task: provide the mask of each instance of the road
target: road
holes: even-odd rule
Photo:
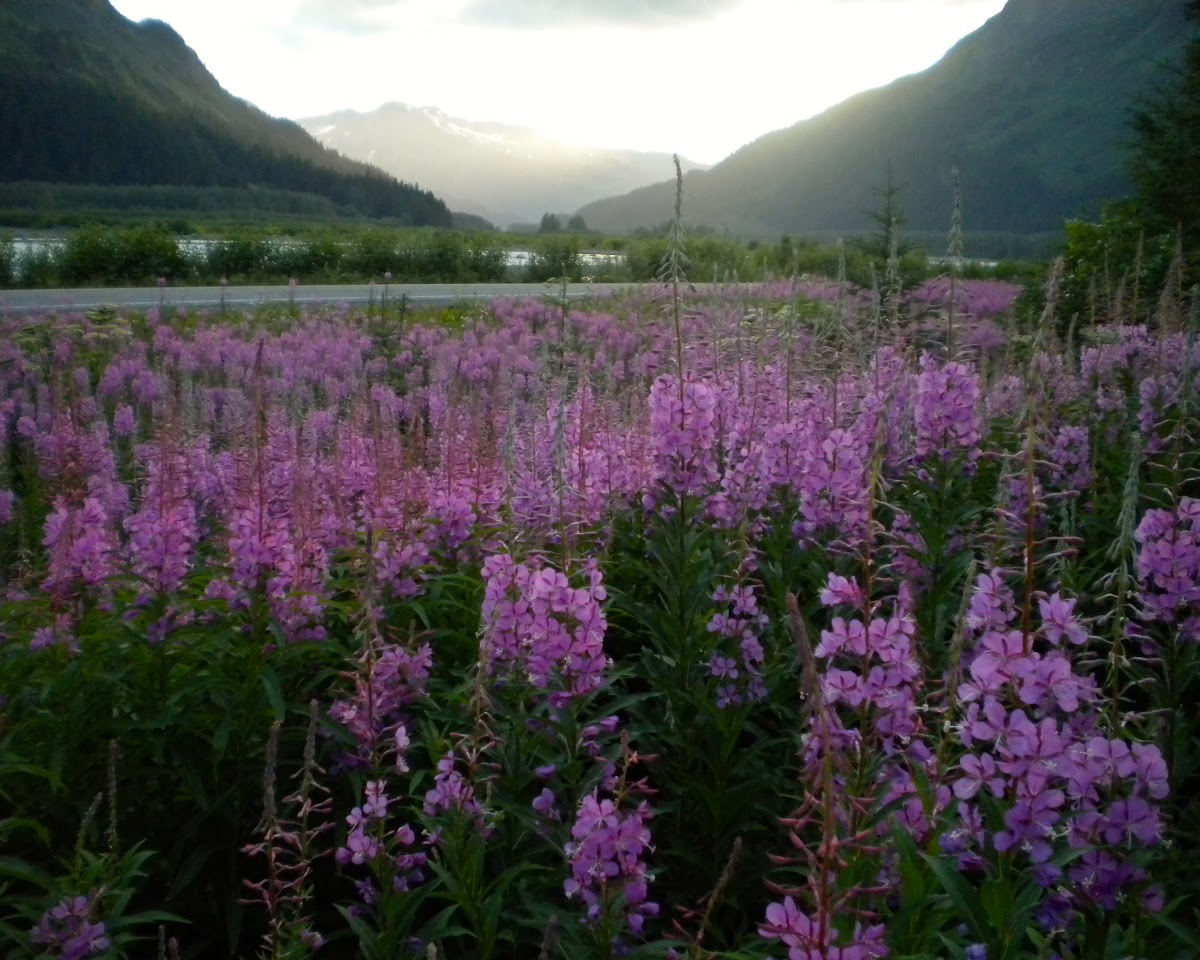
[[[292,303],[302,305],[347,303],[357,305],[381,302],[383,285],[349,284],[308,286],[270,285],[183,287],[16,290],[0,290],[0,313],[27,313],[45,311],[84,311],[107,307],[141,310],[160,305],[195,309],[228,307],[241,308],[272,303]],[[560,296],[561,287],[532,283],[488,283],[484,284],[390,284],[387,291],[389,305],[397,305],[403,296],[414,306],[443,306],[466,301],[484,301],[500,297],[525,297]],[[567,296],[572,299],[583,299],[636,288],[637,284],[578,283],[567,285]]]

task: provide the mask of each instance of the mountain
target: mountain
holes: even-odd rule
[[[347,110],[297,121],[321,143],[355,159],[371,163],[400,178],[423,184],[448,200],[455,209],[477,214],[503,226],[515,222],[537,223],[544,212],[574,211],[587,202],[657,181],[673,170],[671,155],[570,145],[523,127],[458,119],[432,107],[418,108],[394,101],[366,114]],[[684,161],[684,169],[700,169],[699,165]]]
[[[694,172],[684,179],[684,219],[748,236],[777,237],[782,233],[859,232],[871,226],[866,212],[878,207],[890,159],[908,230],[947,230],[952,215],[951,168],[961,171],[965,227],[970,231],[1036,232],[1060,228],[1064,218],[1095,213],[1103,199],[1128,193],[1122,144],[1129,134],[1129,108],[1153,80],[1160,61],[1180,56],[1187,38],[1184,0],[1010,0],[1000,13],[962,40],[930,69],[853,97],[819,115],[753,141],[706,172]],[[613,233],[657,225],[671,219],[675,184],[667,181],[587,205],[579,211],[591,226]]]
[[[163,22],[149,20],[135,25],[104,0],[0,0],[0,182],[35,181],[99,185],[160,185],[282,190],[326,198],[344,212],[397,219],[416,225],[450,225],[450,210],[436,196],[324,148],[292,121],[275,119],[225,91],[176,32]]]

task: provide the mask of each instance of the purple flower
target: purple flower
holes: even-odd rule
[[[789,955],[794,960],[821,960],[826,954],[825,948],[833,941],[833,923],[827,918],[824,924],[816,923],[799,908],[791,896],[785,896],[784,901],[770,903],[766,909],[766,922],[758,927],[760,936],[769,939],[779,939],[790,948]]]
[[[430,817],[455,812],[467,814],[481,833],[488,832],[483,808],[476,796],[474,785],[457,769],[453,752],[448,752],[438,762],[433,788],[426,792],[423,807],[425,814]]]
[[[564,885],[564,892],[569,899],[579,897],[586,906],[586,922],[596,924],[612,900],[611,893],[623,894],[622,918],[634,933],[641,933],[645,919],[658,915],[659,905],[648,900],[648,884],[651,878],[647,873],[644,858],[651,849],[651,835],[646,823],[653,815],[645,801],[634,808],[622,811],[612,799],[600,798],[596,790],[581,800],[571,832],[571,840],[564,847],[571,873]]]
[[[724,709],[731,706],[738,706],[743,702],[741,694],[736,686],[732,684],[727,684],[719,687],[716,692],[716,703],[719,709]]]
[[[54,510],[46,521],[43,542],[50,554],[50,566],[44,585],[50,591],[60,596],[67,596],[82,588],[97,588],[107,583],[115,574],[116,541],[109,525],[107,512],[102,501],[94,497],[87,497],[80,508],[71,507],[62,496],[56,498]]]
[[[846,605],[857,609],[863,605],[863,594],[861,588],[856,581],[830,572],[825,586],[820,593],[821,603],[825,606]]]
[[[968,463],[973,463],[980,455],[979,445],[982,434],[979,412],[980,391],[978,375],[959,362],[951,362],[941,365],[927,352],[920,359],[921,372],[918,378],[915,415],[916,425],[916,452],[918,459],[936,458],[947,461],[964,452]]]
[[[537,556],[520,565],[507,554],[494,554],[484,561],[485,592],[482,612],[490,670],[495,673],[503,668],[522,669],[535,690],[544,691],[551,705],[560,708],[599,689],[603,685],[608,664],[602,645],[608,625],[601,606],[607,595],[602,583],[602,574],[594,560],[586,563],[578,575],[587,586],[574,586],[566,574],[544,565]]]
[[[686,378],[682,392],[675,376],[663,374],[653,382],[650,397],[650,423],[656,479],[672,488],[679,495],[700,495],[714,487],[720,476],[717,464],[718,430],[718,394],[708,382]]]
[[[1143,844],[1150,845],[1157,843],[1161,835],[1161,827],[1156,809],[1152,807],[1141,797],[1134,796],[1115,801],[1107,812],[1107,822],[1103,829],[1104,840],[1109,844],[1116,846],[1124,845],[1136,840]]]
[[[543,788],[540,794],[532,802],[533,809],[541,816],[550,820],[561,821],[561,816],[558,810],[555,795],[549,788]]]
[[[106,934],[105,924],[92,921],[92,913],[96,902],[93,895],[68,897],[46,912],[31,935],[32,942],[54,952],[62,960],[81,960],[104,952],[110,947],[110,941]]]
[[[995,848],[1001,853],[1017,847],[1025,850],[1033,863],[1045,862],[1053,851],[1048,840],[1053,829],[1060,819],[1059,809],[1063,805],[1065,798],[1061,790],[1044,790],[1026,799],[1020,800],[1004,814],[1004,821],[1007,829],[997,832],[994,839]]]
[[[362,670],[354,676],[355,689],[351,698],[335,701],[329,710],[330,716],[353,734],[357,744],[357,752],[343,761],[357,768],[365,765],[377,749],[395,749],[397,767],[404,766],[403,752],[408,746],[408,733],[403,724],[407,708],[423,696],[432,668],[432,650],[428,644],[411,651],[398,645],[386,644],[377,638],[372,642],[373,651],[365,651],[360,659]]]
[[[1181,624],[1181,636],[1185,640],[1194,642],[1200,640],[1200,622],[1196,619],[1200,610],[1200,525],[1200,500],[1183,496],[1175,510],[1153,509],[1146,512],[1134,535],[1141,545],[1138,561],[1138,569],[1144,620],[1159,621],[1170,625]]]
[[[14,515],[17,498],[15,493],[10,490],[0,490],[0,525],[9,524],[12,520]]]
[[[738,675],[737,662],[730,658],[722,656],[714,653],[709,662],[709,675],[718,678],[727,678],[733,680],[737,679]]]
[[[1039,601],[1039,610],[1042,621],[1042,633],[1051,644],[1057,644],[1064,638],[1072,644],[1080,645],[1086,642],[1088,638],[1087,631],[1074,619],[1075,598],[1065,599],[1055,592],[1051,597]]]
[[[996,765],[992,755],[986,754],[980,756],[966,754],[960,763],[960,769],[963,775],[953,783],[953,793],[962,800],[972,799],[982,787],[986,786],[993,796],[998,797],[1002,796],[1005,784],[1004,778],[998,776]]]

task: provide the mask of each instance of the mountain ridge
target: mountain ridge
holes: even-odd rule
[[[692,223],[754,236],[777,236],[782,232],[853,231],[870,227],[866,212],[879,205],[873,189],[883,184],[891,159],[909,228],[925,230],[945,229],[951,216],[951,167],[961,169],[968,229],[1028,233],[1057,228],[1065,217],[1094,212],[1100,201],[1128,189],[1119,158],[1127,105],[1152,80],[1158,55],[1177,56],[1184,43],[1184,0],[1010,0],[1003,10],[957,43],[932,67],[854,96],[810,118],[757,138],[708,170],[685,177],[685,217]],[[659,225],[672,215],[674,183],[666,181],[580,207],[589,224],[615,233]]]
[[[0,155],[0,182],[38,181],[120,186],[263,187],[325,197],[350,212],[420,225],[450,225],[450,210],[433,194],[327,150],[292,121],[272,117],[223,89],[176,30],[161,20],[129,21],[104,0],[5,0],[0,6],[0,127],[7,145]]]

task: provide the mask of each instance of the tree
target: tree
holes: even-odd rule
[[[889,158],[886,186],[873,188],[873,193],[880,198],[880,205],[875,211],[863,211],[878,228],[870,236],[854,238],[850,244],[865,255],[874,266],[881,281],[890,258],[902,259],[911,248],[900,239],[901,229],[906,221],[900,202],[900,196],[907,184],[897,184],[894,179],[892,164]]]
[[[542,215],[538,232],[543,234],[550,233],[557,233],[562,232],[562,224],[557,215],[547,212]]]
[[[1134,136],[1129,164],[1138,212],[1149,231],[1167,233],[1180,230],[1184,247],[1194,256],[1200,249],[1200,37],[1195,37],[1186,47],[1182,64],[1172,69],[1140,103],[1134,111],[1132,122]],[[1200,0],[1190,0],[1187,9],[1189,17],[1200,22]]]
[[[582,215],[577,213],[571,216],[568,220],[566,229],[570,232],[575,233],[587,233],[589,229],[585,219]]]

